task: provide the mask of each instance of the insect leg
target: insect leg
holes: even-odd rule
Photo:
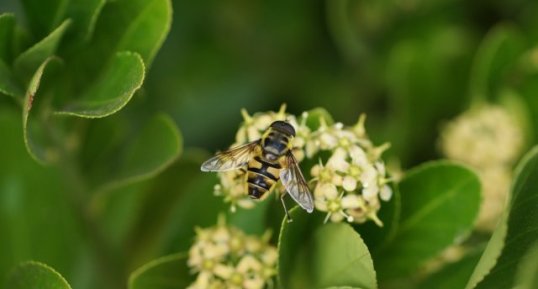
[[[290,216],[285,203],[284,198],[285,194],[282,194],[280,198],[286,215],[287,222],[289,223],[293,221],[291,217]]]

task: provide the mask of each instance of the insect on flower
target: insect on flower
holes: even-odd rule
[[[202,164],[201,170],[205,172],[219,172],[239,169],[245,172],[248,195],[253,199],[260,199],[268,195],[274,190],[275,186],[280,178],[287,192],[303,209],[310,213],[313,211],[314,205],[313,198],[295,157],[292,152],[292,140],[295,136],[295,130],[291,124],[285,121],[274,121],[262,135],[261,139],[218,153],[213,157]],[[285,192],[283,192],[280,197],[282,203],[289,223],[291,220],[284,201]]]

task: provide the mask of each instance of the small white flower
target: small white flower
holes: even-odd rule
[[[351,176],[349,175],[347,176],[345,176],[343,180],[342,185],[344,189],[345,190],[349,192],[355,191],[357,187],[357,180]]]
[[[360,166],[364,166],[368,165],[369,161],[365,151],[359,146],[354,146],[349,149],[349,154],[351,158],[354,163]]]
[[[385,201],[389,201],[391,199],[393,192],[389,185],[384,185],[381,189],[379,194],[381,199],[381,200]]]
[[[316,198],[322,198],[322,197],[331,199],[335,198],[338,194],[336,185],[333,184],[329,182],[325,183],[318,183],[318,184],[314,190],[314,194]]]
[[[363,188],[362,193],[365,199],[370,200],[377,197],[378,192],[379,194],[378,179],[378,172],[373,165],[369,165],[364,167],[360,178]]]
[[[340,148],[337,148],[327,162],[327,167],[329,167],[335,170],[340,172],[344,172],[348,169],[350,165],[347,161],[347,157],[348,157],[347,153],[344,149]]]
[[[364,205],[364,201],[363,200],[359,195],[351,194],[343,197],[342,200],[343,207],[346,209],[352,209],[350,210],[356,209]]]
[[[325,184],[320,187],[316,194],[315,206],[318,210],[323,211],[328,213],[327,216],[326,221],[330,219],[331,221],[336,222],[342,221],[344,218],[348,220],[346,221],[352,222],[353,218],[346,213],[346,210],[351,209],[356,209],[359,205],[356,195],[346,195],[345,197],[343,193],[339,194],[338,193],[335,186],[330,184]]]

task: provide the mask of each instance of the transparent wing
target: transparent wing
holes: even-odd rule
[[[312,195],[310,191],[302,173],[294,156],[290,151],[286,156],[284,161],[285,163],[280,173],[280,177],[287,191],[294,200],[304,209],[308,212],[311,213],[314,207],[314,203]]]
[[[260,141],[253,141],[255,142],[248,143],[222,152],[218,152],[215,156],[211,158],[202,164],[201,170],[205,172],[212,172],[233,170],[245,166],[248,162],[253,151],[256,147]]]

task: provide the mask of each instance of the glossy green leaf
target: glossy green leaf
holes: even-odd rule
[[[163,114],[153,117],[129,144],[122,149],[122,153],[115,165],[108,168],[103,168],[96,180],[101,183],[96,190],[100,192],[105,192],[113,188],[149,178],[156,175],[161,172],[178,158],[182,150],[182,138],[174,122],[169,116]]]
[[[156,53],[161,46],[170,28],[172,17],[172,10],[170,0],[121,0],[119,1],[109,2],[105,5],[96,25],[94,45],[95,52],[100,59],[108,59],[108,55],[112,52],[128,50],[140,54],[147,68],[150,65]]]
[[[291,214],[294,222],[289,223],[283,222],[279,242],[279,278],[282,288],[324,288],[334,286],[351,286],[365,289],[372,288],[377,288],[376,275],[371,257],[366,246],[359,235],[348,224],[321,224],[322,217],[318,214],[308,214],[300,209],[292,209]]]
[[[10,96],[20,100],[24,94],[23,90],[10,69],[1,59],[0,62],[0,93],[2,93]]]
[[[538,242],[535,242],[533,246],[527,251],[520,262],[515,280],[515,285],[512,289],[531,289],[538,288]]]
[[[492,289],[499,288],[509,288],[514,285],[514,280],[517,268],[514,264],[520,263],[525,254],[538,239],[538,212],[536,209],[538,206],[538,187],[535,180],[538,178],[538,147],[534,147],[523,159],[516,170],[516,175],[512,190],[511,200],[507,215],[496,230],[498,230],[502,232],[506,230],[506,238],[503,240],[496,239],[494,235],[488,245],[497,249],[484,252],[483,260],[495,260],[495,258],[486,254],[498,255],[497,250],[502,247],[500,255],[487,275],[478,284],[476,288],[484,288]],[[467,288],[475,288],[472,285],[476,279],[472,279]]]
[[[6,63],[10,63],[13,56],[13,41],[15,25],[15,16],[9,13],[5,13],[0,15],[0,60]]]
[[[23,8],[33,33],[37,37],[43,37],[53,30],[64,18],[66,6],[68,5],[69,0],[51,0],[47,1],[35,0],[21,0]]]
[[[181,253],[159,258],[148,263],[134,271],[129,278],[128,289],[182,289],[187,287],[191,282],[192,277],[189,273],[189,269],[187,266],[187,258],[185,254]]]
[[[63,108],[55,112],[57,115],[68,115],[89,118],[96,118],[105,117],[115,113],[124,107],[130,100],[134,94],[142,85],[144,78],[144,64],[138,53],[122,52],[115,55],[109,66],[81,97],[68,104]]]
[[[50,267],[42,263],[31,261],[20,264],[16,267],[9,276],[7,281],[6,288],[13,289],[72,289],[68,283],[60,274]]]
[[[469,169],[460,165],[444,161],[438,161],[425,164],[409,171],[399,185],[399,189],[401,196],[401,212],[399,225],[391,240],[373,253],[379,279],[384,281],[407,275],[417,269],[426,261],[434,257],[451,244],[467,235],[472,228],[480,203],[480,182],[476,175]]]
[[[526,46],[522,37],[514,28],[507,25],[498,25],[489,32],[481,44],[476,54],[471,71],[470,90],[471,97],[475,100],[493,99],[496,95],[497,89],[506,83],[506,79],[509,75],[509,69],[516,64],[525,51]]]
[[[66,30],[69,26],[71,22],[70,20],[66,20],[47,36],[22,53],[15,59],[14,68],[15,73],[21,77],[25,82],[30,80],[40,65],[48,58],[54,54]]]

